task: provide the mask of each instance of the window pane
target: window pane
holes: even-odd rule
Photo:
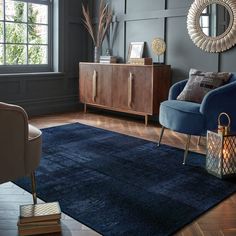
[[[202,28],[203,33],[207,36],[209,36],[209,28]]]
[[[3,32],[4,34],[3,29],[4,29],[3,22],[0,22],[0,43],[4,42],[3,41],[3,34],[4,36]]]
[[[28,22],[31,23],[35,23],[48,24],[48,6],[44,5],[35,4],[29,3],[28,8]]]
[[[29,46],[28,59],[28,63],[31,64],[47,64],[48,62],[48,56],[47,54],[48,48],[47,46],[33,45],[31,46]]]
[[[6,0],[6,4],[5,8],[6,12],[6,20],[10,21],[21,22],[26,22],[27,20],[27,3],[23,2],[8,0]]]
[[[26,43],[27,41],[27,26],[26,24],[16,23],[6,23],[6,42],[9,43]]]
[[[209,16],[201,16],[200,19],[200,26],[203,27],[209,27]]]
[[[3,20],[3,0],[0,0],[0,20]]]
[[[6,45],[6,64],[26,64],[27,62],[26,49],[26,45]]]
[[[1,43],[0,45],[0,65],[3,65],[4,61],[4,47]]]
[[[18,68],[22,67],[25,72],[29,69],[26,65],[39,65],[39,66],[40,70],[46,68],[51,58],[49,50],[51,47],[49,39],[49,32],[51,29],[49,23],[51,17],[49,13],[51,13],[49,1],[43,1],[11,0],[0,0],[0,71],[2,67],[5,72],[5,67],[1,65],[20,65],[12,67],[14,72],[11,73],[18,72]],[[48,5],[43,4],[48,2]],[[40,67],[41,64],[44,67]],[[38,67],[32,67],[37,69]]]
[[[38,25],[32,24],[28,26],[29,38],[29,40],[28,38],[30,44],[47,44],[48,42],[48,26],[42,25]]]

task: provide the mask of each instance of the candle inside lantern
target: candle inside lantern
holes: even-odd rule
[[[223,156],[224,160],[228,160],[230,156],[230,154],[228,150],[227,149],[223,149]]]

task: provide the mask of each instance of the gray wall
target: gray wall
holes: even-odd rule
[[[172,66],[172,79],[173,83],[188,77],[188,72],[190,68],[195,68],[207,71],[236,71],[236,48],[233,48],[226,52],[213,54],[204,52],[196,47],[191,40],[187,32],[187,27],[186,23],[188,10],[194,0],[115,0],[111,0],[110,2],[118,21],[118,28],[113,49],[113,55],[121,56],[121,61],[126,61],[129,43],[133,41],[146,41],[146,47],[145,56],[151,56],[155,62],[157,58],[154,56],[150,47],[152,41],[154,37],[160,37],[165,39],[167,45],[167,49],[164,57],[161,61]]]
[[[154,37],[161,37],[165,39],[167,44],[167,50],[165,56],[161,58],[162,61],[172,66],[172,77],[173,83],[180,80],[187,78],[189,69],[192,67],[203,70],[210,71],[236,71],[236,48],[220,54],[212,54],[203,52],[194,45],[187,34],[186,23],[186,18],[188,10],[193,0],[110,0],[113,9],[116,16],[118,26],[113,49],[113,55],[119,56],[121,62],[126,61],[129,43],[133,41],[145,41],[146,45],[145,56],[150,56],[157,61],[150,48],[151,42]],[[66,111],[71,110],[78,109],[78,63],[81,61],[92,61],[92,55],[93,47],[86,31],[81,23],[81,6],[82,0],[54,0],[60,2],[59,15],[59,25],[55,25],[56,36],[58,33],[58,45],[56,44],[55,54],[59,53],[58,61],[55,59],[55,68],[62,73],[57,73],[10,75],[0,75],[0,101],[9,102],[21,105],[32,115]],[[95,0],[84,0],[85,4],[90,4],[90,6],[96,13],[96,4]],[[102,50],[105,51],[106,45]]]
[[[61,112],[78,109],[78,65],[79,61],[84,61],[88,60],[88,40],[87,35],[81,22],[81,0],[54,0],[60,2],[58,18],[59,18],[59,24],[55,24],[54,29],[56,33],[54,38],[55,42],[55,57],[54,66],[57,72],[57,73],[25,74],[16,74],[0,75],[0,101],[12,103],[20,105],[25,108],[29,115],[35,115],[58,112]]]

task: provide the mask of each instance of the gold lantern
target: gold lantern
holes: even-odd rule
[[[208,172],[220,178],[225,178],[232,177],[236,175],[236,135],[230,133],[230,119],[229,115],[225,113],[221,113],[218,118],[218,132],[214,132],[210,131],[207,132],[207,147],[206,164],[206,168]],[[225,126],[221,124],[221,117],[225,115],[228,120],[228,125]]]

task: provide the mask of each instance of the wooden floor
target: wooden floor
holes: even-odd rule
[[[65,124],[77,122],[118,132],[153,141],[157,141],[160,131],[160,127],[152,123],[147,126],[144,125],[144,121],[131,118],[127,118],[117,115],[105,114],[89,111],[91,112],[85,114],[81,112],[75,113],[58,114],[54,115],[38,117],[30,119],[30,123],[40,128],[50,127]],[[236,193],[230,197],[186,227],[179,231],[176,235],[179,236],[200,236],[236,235]],[[8,183],[0,185],[0,236],[8,236],[17,235],[17,227],[16,225],[19,212],[19,205],[31,203],[32,200],[30,194],[20,188],[9,181]],[[64,214],[62,216],[62,222],[63,236],[91,236],[98,235],[97,233],[69,217]],[[180,148],[184,148],[185,140],[186,136],[166,130],[163,139],[163,143]],[[204,153],[205,151],[205,141],[203,138],[201,145],[197,147],[197,137],[192,137],[190,149],[194,151]]]

